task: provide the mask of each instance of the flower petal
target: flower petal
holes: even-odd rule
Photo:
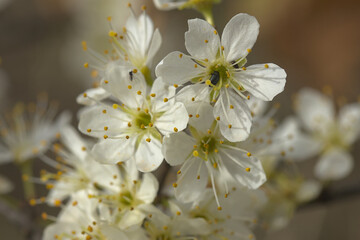
[[[308,180],[303,183],[302,184],[300,188],[297,192],[296,194],[296,198],[298,202],[307,202],[312,200],[318,197],[322,188],[322,186],[318,181],[312,180]]]
[[[231,90],[226,89],[222,88],[220,94],[220,96],[215,105],[213,114],[215,118],[221,117],[218,122],[220,126],[220,130],[223,136],[228,140],[232,142],[242,141],[246,139],[249,135],[251,126],[252,125],[250,111],[247,105],[241,97],[237,94]]]
[[[184,103],[187,108],[191,106],[193,104],[197,104],[201,102],[209,103],[210,101],[209,95],[211,90],[206,84],[192,84],[184,87],[178,92],[176,96],[176,100],[181,102]]]
[[[154,0],[154,3],[157,8],[161,10],[170,10],[175,9],[183,5],[188,0],[184,0],[173,2],[175,1],[169,0]]]
[[[146,64],[149,68],[152,64],[152,61],[158,51],[160,47],[162,42],[162,38],[159,30],[157,29],[156,29],[152,37],[152,39],[149,48],[147,56]]]
[[[170,103],[172,106],[175,102],[175,101],[174,97],[176,92],[176,88],[167,84],[163,81],[161,77],[160,77],[155,80],[151,89],[151,94],[155,94],[155,97],[151,97],[151,101],[153,108],[152,107],[152,112],[158,112],[167,111],[167,108],[168,110]],[[168,101],[163,100],[167,97]]]
[[[320,159],[316,165],[314,170],[315,172],[315,176],[321,180],[326,181],[332,180],[334,181],[339,180],[349,175],[353,168],[354,163],[353,158],[349,153],[343,150],[339,149],[336,149],[324,154]]]
[[[181,85],[200,75],[205,72],[205,69],[195,63],[190,56],[189,56],[177,51],[176,51],[169,54],[157,65],[156,70],[156,77],[162,77],[165,83],[172,84],[176,84]]]
[[[185,44],[186,48],[190,55],[196,58],[201,60],[206,59],[211,62],[216,59],[217,54],[220,49],[220,39],[218,33],[209,23],[204,20],[200,19],[192,19],[188,21],[189,30],[185,34]]]
[[[224,53],[228,62],[239,60],[238,59],[246,57],[248,53],[248,49],[252,49],[252,48],[256,41],[257,37],[259,33],[259,24],[255,17],[242,13],[240,13],[233,17],[227,24],[224,29],[222,36],[221,42],[224,47]]]
[[[339,113],[339,125],[340,131],[342,134],[343,139],[345,140],[347,144],[352,144],[359,137],[360,133],[360,104],[356,103],[353,103],[342,107]]]
[[[162,151],[166,161],[172,166],[174,166],[182,164],[189,156],[192,152],[193,147],[197,141],[187,134],[183,132],[179,133],[170,135],[171,136],[164,137]]]
[[[159,185],[158,181],[154,175],[150,173],[145,173],[141,181],[141,185],[136,194],[137,198],[143,201],[148,204],[151,204],[154,200],[156,196],[158,191]]]
[[[189,115],[192,118],[189,118],[189,124],[193,127],[198,131],[205,133],[210,129],[212,124],[215,120],[213,116],[213,108],[209,103],[203,102],[194,102],[196,103],[190,105],[187,107]]]
[[[92,88],[87,90],[82,94],[78,96],[76,100],[78,104],[88,105],[92,105],[97,103],[97,102],[109,97],[111,94],[104,89],[100,87],[96,88]]]
[[[205,189],[208,181],[208,175],[206,166],[202,159],[198,158],[192,158],[187,160],[180,169],[181,173],[178,177],[177,183],[177,187],[175,189],[175,195],[177,199],[185,203],[190,202],[197,200]]]
[[[179,102],[177,102],[169,109],[159,118],[156,120],[154,124],[163,135],[167,135],[178,131],[181,131],[185,129],[189,120],[189,117],[186,109],[183,103]]]
[[[124,162],[130,160],[134,155],[136,138],[131,138],[129,139],[109,139],[103,140],[94,145],[92,152],[96,160],[101,163],[108,164],[116,164],[120,162]]]
[[[323,134],[326,133],[330,125],[334,123],[335,111],[334,106],[331,100],[326,96],[312,89],[306,88],[300,91],[298,95],[296,102],[296,111],[298,116],[301,120],[305,127],[310,131],[317,131]]]
[[[220,152],[219,152],[223,163],[226,169],[233,178],[239,183],[251,189],[256,189],[260,187],[266,180],[266,176],[261,163],[258,159],[252,156],[248,157],[246,153],[241,152],[230,149],[221,148]]]
[[[150,172],[155,170],[159,167],[162,162],[164,157],[163,156],[161,150],[162,145],[160,141],[149,134],[146,134],[140,141],[135,154],[136,165],[138,170],[142,172]],[[149,137],[151,140],[150,142],[146,141]]]
[[[270,63],[268,64],[258,64],[247,67],[246,71],[241,71],[235,74],[235,79],[249,92],[254,96],[264,101],[271,101],[275,96],[283,91],[286,81],[286,74],[284,70],[275,64]]]

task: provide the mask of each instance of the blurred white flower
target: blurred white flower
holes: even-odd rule
[[[174,100],[175,88],[165,85],[160,78],[155,81],[151,91],[148,91],[142,75],[134,72],[133,80],[124,78],[128,73],[118,66],[107,72],[107,80],[102,81],[102,87],[107,91],[118,101],[111,106],[104,103],[92,107],[81,114],[79,126],[80,131],[91,136],[103,139],[94,146],[93,153],[102,157],[102,163],[114,164],[131,160],[136,162],[138,170],[145,172],[152,171],[159,167],[163,160],[163,156],[161,152],[162,140],[162,135],[167,135],[176,132],[181,131],[186,128],[189,117],[183,104]]]
[[[57,107],[53,104],[48,104],[47,97],[45,96],[39,96],[37,103],[31,103],[27,106],[22,103],[17,104],[10,113],[0,118],[0,129],[1,133],[0,148],[0,164],[12,161],[18,163],[22,163],[39,155],[46,151],[56,136],[60,129],[67,125],[70,119],[69,113],[65,112],[56,118],[56,122],[53,122],[56,114]]]
[[[169,10],[179,8],[179,9],[186,8],[193,8],[201,10],[205,10],[210,9],[213,3],[218,3],[222,0],[154,0],[154,3],[157,8],[161,10]]]
[[[59,144],[54,145],[54,151],[57,155],[57,162],[44,155],[39,156],[43,161],[58,170],[54,173],[48,172],[43,172],[40,179],[45,182],[47,187],[50,191],[46,201],[50,204],[54,204],[55,201],[67,198],[79,191],[84,190],[89,194],[95,194],[101,189],[117,188],[120,184],[119,177],[120,173],[117,167],[108,165],[101,164],[94,159],[90,152],[91,145],[81,138],[76,131],[72,127],[68,126],[63,128],[60,133],[60,139],[64,147]]]
[[[183,132],[165,137],[163,145],[163,152],[166,160],[171,166],[182,165],[179,172],[177,181],[174,185],[175,189],[175,195],[180,201],[187,202],[195,201],[205,190],[208,183],[208,178],[210,178],[217,204],[220,209],[220,204],[218,200],[216,188],[216,179],[223,179],[221,186],[227,196],[229,192],[228,181],[235,181],[238,185],[245,186],[252,189],[256,189],[266,181],[266,177],[260,161],[249,152],[226,140],[220,133],[218,123],[212,119],[212,107],[208,104],[199,104],[199,106],[193,105],[192,109],[188,109],[191,117],[189,121],[191,136]]]
[[[300,121],[308,134],[307,141],[303,139],[302,143],[296,142],[299,148],[308,151],[306,146],[310,146],[310,153],[319,154],[320,158],[315,167],[315,173],[316,177],[324,181],[331,180],[338,180],[347,176],[353,168],[353,157],[349,154],[352,144],[360,137],[360,103],[354,103],[343,106],[339,111],[337,118],[335,115],[335,107],[332,101],[328,97],[321,93],[311,89],[302,89],[299,93],[296,103],[296,111]],[[308,157],[309,154],[305,154],[304,157]]]
[[[184,95],[183,102],[187,105],[195,101],[215,102],[213,114],[214,118],[218,118],[220,129],[226,139],[233,142],[245,140],[249,136],[251,125],[251,114],[246,102],[249,93],[255,97],[265,101],[270,101],[284,89],[286,74],[283,69],[274,64],[261,64],[245,67],[247,55],[250,53],[259,33],[259,24],[255,18],[246,14],[238,14],[231,19],[225,27],[220,43],[219,33],[206,21],[198,19],[188,20],[189,30],[185,35],[185,45],[191,57],[180,52],[172,52],[163,59],[156,68],[156,75],[163,78],[166,83],[181,85],[191,81],[192,85],[186,86],[179,92]]]

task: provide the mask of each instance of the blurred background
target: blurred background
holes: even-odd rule
[[[82,66],[88,59],[82,50],[81,41],[86,40],[93,49],[102,52],[108,48],[107,34],[109,29],[106,17],[111,15],[115,25],[122,26],[128,16],[127,1],[122,0],[0,0],[0,78],[7,78],[7,84],[0,83],[0,92],[5,92],[0,99],[1,113],[11,108],[18,101],[33,101],[40,92],[47,92],[50,99],[59,101],[61,110],[69,109],[74,115],[72,124],[77,125],[76,112],[80,107],[75,100],[77,95],[92,85],[94,80],[88,70]],[[275,99],[282,105],[277,115],[280,120],[293,113],[290,98],[301,88],[307,86],[321,90],[326,86],[331,86],[335,100],[340,103],[360,101],[360,0],[300,0],[223,0],[220,5],[216,5],[214,14],[216,26],[220,31],[232,16],[240,12],[245,12],[256,17],[261,25],[259,38],[248,59],[249,64],[272,62],[278,64],[286,70],[288,75],[285,91]],[[335,183],[330,189],[334,192],[349,188],[357,189],[357,193],[332,200],[311,205],[298,211],[288,227],[280,231],[270,233],[265,239],[321,240],[360,239],[360,144],[356,143],[352,152],[355,159],[355,168],[351,175],[345,179]],[[196,12],[191,10],[163,12],[155,9],[151,0],[131,0],[135,11],[139,14],[141,5],[146,4],[148,13],[153,19],[155,26],[159,28],[163,38],[163,44],[155,62],[159,61],[169,52],[175,50],[185,51],[184,42],[184,33],[187,29],[187,19],[201,16]],[[9,222],[5,217],[0,215],[1,239],[22,239],[20,229]],[[20,173],[13,166],[1,165],[0,173],[13,181],[16,186],[21,186]],[[311,176],[314,162],[307,162],[299,166]],[[12,192],[13,196],[21,198],[23,192],[19,189]]]

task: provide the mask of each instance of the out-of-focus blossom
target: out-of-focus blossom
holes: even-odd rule
[[[49,104],[45,95],[41,95],[38,99],[36,103],[31,103],[27,105],[20,103],[16,104],[11,112],[0,118],[0,128],[1,132],[0,149],[0,163],[6,163],[12,161],[18,163],[22,163],[41,154],[46,151],[55,138],[60,129],[67,125],[70,119],[69,113],[65,112],[63,113],[55,119],[56,112],[57,108],[55,104]]]
[[[220,42],[219,33],[206,21],[198,19],[188,20],[189,30],[185,35],[185,45],[190,56],[184,54],[180,52],[172,52],[163,59],[156,68],[156,76],[162,77],[164,81],[170,84],[182,85],[190,81],[192,85],[186,86],[179,92],[183,95],[185,106],[195,101],[204,101],[214,103],[213,117],[218,120],[221,132],[226,139],[232,142],[243,141],[249,136],[252,123],[252,118],[246,102],[249,97],[249,93],[255,97],[265,101],[270,101],[278,94],[283,91],[286,80],[286,74],[284,70],[275,64],[259,64],[245,67],[247,57],[256,41],[259,31],[259,24],[255,18],[246,14],[237,14],[226,25]]]
[[[6,178],[0,175],[0,195],[2,194],[6,194],[12,191],[14,187],[14,186],[11,181],[10,181]]]
[[[169,10],[179,8],[179,9],[188,8],[192,8],[201,10],[211,8],[211,7],[214,3],[218,3],[222,0],[154,0],[154,3],[157,8],[161,10]]]
[[[349,152],[353,143],[360,137],[360,103],[354,103],[348,104],[340,108],[337,117],[333,102],[325,95],[311,89],[302,89],[299,93],[296,103],[296,109],[297,115],[308,136],[300,141],[294,142],[299,149],[304,149],[305,153],[304,158],[311,154],[321,156],[315,167],[315,173],[316,177],[324,181],[331,180],[338,180],[347,176],[353,168],[353,158]]]
[[[152,171],[159,167],[163,160],[163,155],[161,151],[162,141],[162,135],[167,135],[181,131],[186,128],[189,117],[183,104],[175,101],[174,97],[175,93],[175,87],[165,85],[160,78],[155,81],[151,91],[148,90],[142,74],[134,72],[133,79],[126,78],[128,72],[123,70],[120,66],[114,66],[112,70],[108,71],[106,80],[102,82],[101,86],[113,96],[116,100],[112,106],[102,103],[88,109],[81,114],[79,126],[80,131],[91,136],[99,138],[103,140],[94,145],[93,153],[99,156],[103,156],[103,163],[114,164],[130,160],[136,162],[138,170],[145,172]]]

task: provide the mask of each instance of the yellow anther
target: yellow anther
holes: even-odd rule
[[[48,213],[43,212],[41,215],[41,216],[43,220],[47,220],[48,215],[46,214]]]
[[[46,184],[46,189],[48,189],[48,190],[53,188],[55,186],[52,184]]]
[[[128,89],[132,89],[132,86],[130,85],[128,85]]]
[[[182,212],[178,211],[177,210],[176,215],[180,216],[178,215],[181,215],[181,213]]]
[[[177,183],[174,183],[172,184],[175,189],[178,185],[177,184]]]
[[[220,120],[220,116],[216,117],[216,120],[219,121]]]
[[[103,138],[106,139],[108,138],[108,135],[104,135]]]
[[[156,97],[156,95],[157,94],[153,93],[149,95],[152,97]]]
[[[164,102],[168,102],[168,98],[164,98],[163,100]]]
[[[192,97],[191,100],[194,101],[195,101],[195,97]]]
[[[163,226],[163,229],[166,230],[168,229],[168,226],[164,225],[166,226]]]
[[[252,155],[249,151],[247,154],[248,157],[252,156]]]
[[[146,139],[147,142],[151,142],[151,139],[149,138]]]
[[[219,141],[220,144],[224,144],[224,141],[222,140]]]
[[[179,58],[182,58],[183,56],[183,54],[179,54]]]
[[[73,201],[72,204],[72,206],[75,206],[79,203],[77,201]]]
[[[178,132],[178,130],[175,126],[174,128],[174,132]]]
[[[90,233],[91,232],[93,231],[93,228],[89,225],[87,229]]]
[[[117,33],[116,32],[111,30],[110,32],[109,30],[109,36],[112,37],[117,37]]]
[[[210,86],[211,85],[211,81],[209,79],[205,81],[205,84]]]
[[[143,93],[141,91],[137,91],[137,94],[140,95]]]
[[[197,145],[193,145],[193,147],[195,150],[198,146]]]
[[[83,96],[85,99],[87,97],[87,93],[84,93]]]
[[[196,157],[200,156],[199,155],[198,151],[196,150],[193,151],[193,156]]]
[[[197,119],[198,118],[201,116],[198,114],[195,115]]]
[[[189,114],[189,118],[193,117],[193,115],[191,114]]]
[[[244,169],[248,172],[250,172],[251,169],[249,168]]]
[[[208,130],[207,133],[210,134],[213,132],[210,130]]]
[[[105,125],[104,130],[107,131],[108,129],[107,125],[106,127]]]
[[[217,163],[214,163],[213,166],[215,168],[217,168],[218,164],[217,166]]]
[[[244,71],[248,69],[246,67],[242,67],[243,72]]]
[[[199,66],[196,64],[194,64],[194,68],[197,68]]]
[[[87,63],[84,63],[84,67],[87,68],[89,67],[89,63],[85,62]]]
[[[110,52],[108,50],[104,50],[104,54],[108,54]]]
[[[116,109],[120,106],[118,104],[114,104],[111,106],[115,109]]]
[[[217,210],[221,211],[223,209],[221,208],[223,207],[219,206],[218,205]]]
[[[247,99],[250,100],[250,95],[249,96],[248,94]]]
[[[206,40],[203,42],[207,43],[210,41]]]
[[[180,169],[177,173],[178,175],[182,173],[181,172]]]
[[[126,5],[129,7],[131,7],[132,6],[130,2]]]
[[[108,80],[104,80],[104,83],[107,84],[110,82]]]
[[[224,51],[224,46],[221,46],[221,50]]]
[[[206,58],[203,60],[206,62],[208,62],[208,59]]]
[[[198,181],[200,179],[200,175],[198,175],[197,177]]]
[[[218,149],[214,149],[214,152],[217,153],[219,152]]]
[[[82,43],[81,43],[84,51],[87,51],[87,45],[86,41],[82,41]]]
[[[87,131],[89,134],[92,130],[91,129],[87,129]]]
[[[87,148],[83,146],[81,149],[82,151],[86,151],[87,149]]]
[[[176,84],[172,85],[176,88],[178,87],[178,84]]]
[[[149,127],[153,127],[153,123],[150,122],[148,125]]]
[[[104,114],[108,113],[107,112],[105,109],[101,112]]]
[[[127,134],[125,138],[128,139],[130,138]]]
[[[229,129],[233,127],[232,126],[230,123],[228,126]]]
[[[128,127],[131,127],[132,126],[131,122],[128,122]]]
[[[137,69],[133,69],[132,71],[135,75],[138,71]]]
[[[145,128],[145,125],[143,124],[141,124],[140,128],[143,129]]]
[[[111,21],[112,19],[111,15],[110,17],[109,15],[107,18],[107,21]]]
[[[269,68],[269,65],[267,64],[264,65],[265,68]]]
[[[36,200],[34,199],[30,199],[29,202],[30,206],[35,206],[36,204]]]
[[[253,234],[249,234],[248,238],[251,239],[255,238],[254,237],[254,235]]]
[[[142,11],[145,11],[146,10],[146,6],[144,5],[141,7]]]
[[[215,30],[214,29],[214,34],[217,35],[219,33]]]
[[[61,205],[61,201],[59,200],[54,200],[54,204],[57,208],[58,207]]]
[[[227,192],[224,197],[227,198],[228,196]]]
[[[234,106],[232,105],[230,105],[230,109],[234,109]]]
[[[249,54],[252,50],[251,49],[247,49],[247,51]]]

